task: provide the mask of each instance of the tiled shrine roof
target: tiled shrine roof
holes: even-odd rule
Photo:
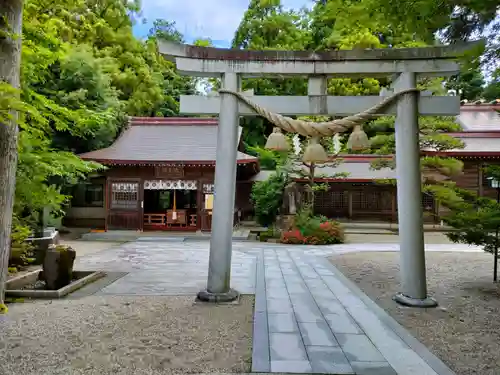
[[[82,159],[95,161],[109,165],[143,165],[170,164],[215,165],[217,144],[217,130],[218,120],[213,118],[164,118],[132,117],[128,127],[110,147],[79,155]],[[238,164],[257,163],[257,158],[238,151]],[[238,144],[241,134],[241,128],[239,129]]]

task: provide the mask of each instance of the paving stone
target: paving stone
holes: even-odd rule
[[[269,279],[269,280],[274,279],[276,279],[281,280],[283,276],[282,277],[281,271],[277,272],[278,271],[275,271],[271,272],[266,272],[265,275],[266,280]]]
[[[303,284],[304,282],[302,278],[302,277],[294,275],[287,275],[289,276],[284,275],[284,278],[285,284],[296,284],[301,283]]]
[[[273,298],[273,299],[268,298],[267,301],[267,309],[268,313],[293,313],[293,309],[291,304],[288,298],[284,299],[284,298],[277,299]]]
[[[323,316],[320,311],[316,305],[306,304],[298,304],[293,306],[293,310],[295,314],[297,322],[301,322],[310,323],[325,321],[324,320]]]
[[[316,310],[317,309],[317,305],[312,295],[307,291],[308,292],[302,293],[291,293],[289,294],[291,302],[293,307],[304,305],[310,306],[311,308]]]
[[[333,273],[330,269],[326,268],[316,267],[315,270],[319,275],[324,276],[328,276],[333,275]]]
[[[307,286],[313,290],[314,289],[322,290],[326,290],[331,292],[329,288],[327,286],[322,280],[317,277],[319,277],[317,274],[316,278],[312,279],[304,279],[305,282]]]
[[[291,360],[289,361],[271,361],[271,372],[276,373],[302,373],[306,374],[312,371],[310,362],[307,360],[298,361],[300,360]]]
[[[270,345],[271,361],[307,361],[307,357],[300,333],[296,332],[297,333],[270,333]]]
[[[266,289],[270,289],[273,288],[277,289],[279,288],[287,290],[286,289],[286,285],[283,279],[265,279],[265,285]]]
[[[342,334],[340,333],[349,334],[361,334],[363,333],[359,326],[355,322],[349,315],[347,312],[340,312],[338,313],[328,314],[324,315],[325,319],[327,322],[333,333],[338,334],[336,333]]]
[[[351,362],[351,365],[356,375],[398,375],[396,371],[386,362]]]
[[[347,334],[335,334],[336,338],[347,357],[349,361],[362,362],[382,362],[386,361],[382,355],[376,348],[373,344],[365,335]]]
[[[266,312],[267,314],[267,302],[265,289],[259,288],[257,288],[255,298],[255,303],[254,308],[255,312]]]
[[[304,280],[315,280],[318,276],[318,274],[317,273],[313,271],[307,272],[301,271],[301,275]]]
[[[345,309],[339,301],[335,298],[323,299],[325,298],[315,298],[315,300],[321,312],[326,315],[331,314],[339,314],[344,313],[347,311]]]
[[[256,312],[254,316],[252,355],[252,372],[270,372],[270,347],[267,314],[266,312]]]
[[[337,347],[309,346],[306,346],[306,352],[311,363],[312,373],[333,374],[356,374],[353,370],[341,348]]]
[[[287,289],[289,294],[305,294],[310,295],[309,289],[307,287],[303,282],[297,283],[290,283],[286,285]]]
[[[339,345],[329,328],[328,324],[325,322],[321,322],[307,323],[299,322],[299,327],[305,346],[330,346],[335,347],[339,346]]]
[[[266,264],[264,267],[264,271],[268,273],[276,273],[281,272],[279,265],[272,265]],[[269,262],[268,260],[267,262]]]
[[[281,271],[286,281],[287,276],[291,276],[291,278],[296,278],[300,279],[301,278],[297,276],[298,272],[294,269],[290,268],[284,268],[282,267]]]
[[[343,298],[350,299],[350,301],[354,302],[358,300],[362,303],[357,296],[353,295],[349,288],[348,288],[335,276],[322,276],[323,280],[338,299],[344,302]]]
[[[267,292],[267,297],[271,299],[288,299],[288,292],[286,288],[269,288],[271,289],[267,289],[266,294]]]
[[[282,333],[299,332],[298,326],[293,313],[285,313],[277,314],[269,313],[268,316],[269,332],[274,333]]]

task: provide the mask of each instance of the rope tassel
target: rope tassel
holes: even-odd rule
[[[370,148],[370,142],[367,135],[363,130],[361,125],[355,125],[354,129],[350,136],[349,137],[347,145],[350,150],[357,151],[361,151]]]
[[[314,163],[316,164],[325,163],[329,161],[328,155],[323,147],[320,143],[318,137],[313,137],[310,141],[304,152],[303,161],[307,163]]]
[[[289,147],[288,143],[285,136],[282,132],[280,128],[276,127],[275,127],[270,135],[267,140],[265,147],[267,149],[279,151],[288,151]]]

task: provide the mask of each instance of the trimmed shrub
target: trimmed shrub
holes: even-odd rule
[[[279,173],[273,174],[275,175],[270,176],[268,180],[255,183],[252,188],[251,198],[254,205],[255,217],[258,223],[263,226],[271,226],[275,221],[283,201],[283,193],[286,183],[286,179],[284,175]]]
[[[29,265],[34,261],[33,257],[34,247],[25,240],[31,235],[31,230],[27,227],[18,224],[14,217],[14,222],[12,227],[11,238],[11,243],[8,266],[9,268],[9,272],[14,273],[14,270],[18,271],[23,269]]]
[[[278,239],[281,237],[280,232],[280,231],[273,227],[272,227],[267,230],[259,234],[259,238],[260,242],[266,242],[267,240],[275,238]]]
[[[339,244],[344,242],[344,233],[341,226],[338,222],[321,217],[315,216],[307,218],[298,214],[299,218],[296,222],[296,227],[292,230],[284,232],[281,237],[281,243],[288,244],[305,244],[316,245]]]

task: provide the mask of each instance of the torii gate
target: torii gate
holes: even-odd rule
[[[325,52],[297,51],[264,51],[234,50],[195,46],[159,41],[159,52],[175,62],[178,72],[192,76],[221,78],[223,89],[239,93],[241,86],[241,78],[267,76],[282,77],[286,75],[308,76],[308,96],[250,96],[251,101],[275,113],[286,115],[318,115],[347,116],[362,112],[383,100],[384,92],[379,96],[327,96],[327,77],[393,77],[393,88],[396,92],[416,88],[418,77],[438,76],[443,77],[457,74],[460,68],[454,60],[473,47],[475,43],[459,45],[417,48],[331,51]],[[421,201],[421,182],[418,115],[439,116],[459,115],[460,106],[459,97],[451,96],[420,96],[416,93],[407,93],[383,110],[379,114],[397,114],[395,127],[398,216],[400,238],[401,292],[394,297],[396,301],[407,306],[424,307],[436,306],[437,302],[427,295],[423,224]],[[219,96],[183,95],[180,99],[180,112],[186,114],[219,114],[219,120],[215,177],[215,198],[213,214],[207,289],[198,294],[199,298],[206,301],[228,301],[236,298],[238,293],[230,288],[233,218],[235,195],[237,136],[240,115],[256,115],[253,109],[239,101],[236,96],[226,92]]]

